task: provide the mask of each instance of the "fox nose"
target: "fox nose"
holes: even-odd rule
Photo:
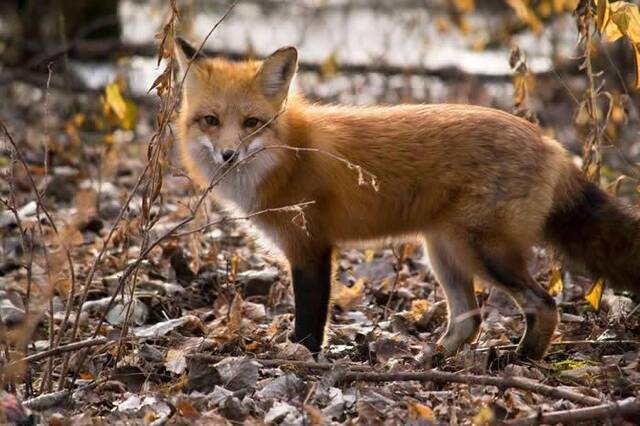
[[[226,162],[230,161],[236,155],[236,151],[229,149],[222,151],[222,153],[221,153],[223,161]]]

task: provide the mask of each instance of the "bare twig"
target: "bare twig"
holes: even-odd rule
[[[609,111],[603,119],[598,105],[599,96],[611,97],[608,93],[602,91],[602,84],[597,80],[600,74],[594,71],[592,61],[592,54],[596,46],[593,42],[593,35],[595,31],[595,14],[589,2],[585,7],[576,9],[576,15],[581,41],[584,45],[583,60],[580,69],[585,71],[588,85],[584,98],[579,107],[585,109],[589,117],[589,131],[583,147],[583,171],[588,179],[599,184],[600,178],[600,170],[602,162],[602,141],[612,109],[610,102]]]
[[[23,358],[8,365],[8,367],[24,362],[34,362],[59,355],[63,353],[70,352],[83,348],[105,344],[108,340],[104,337],[99,336],[94,338],[84,340],[56,347],[52,349],[37,353]]]
[[[281,367],[286,365],[313,370],[330,370],[343,367],[346,371],[337,379],[342,383],[354,381],[380,382],[401,381],[427,381],[437,383],[462,383],[474,385],[491,385],[502,389],[509,388],[516,388],[559,399],[565,399],[577,403],[594,406],[603,403],[599,399],[563,389],[528,380],[510,377],[499,377],[437,371],[433,370],[420,372],[401,372],[391,373],[377,372],[367,365],[351,364],[338,364],[288,360],[282,359],[254,359],[266,367]],[[188,359],[198,360],[211,363],[216,363],[228,358],[224,356],[201,354],[188,355]]]
[[[525,390],[549,397],[560,399],[565,399],[572,402],[587,405],[598,405],[602,403],[599,399],[556,387],[543,384],[528,380],[511,377],[499,377],[437,371],[413,372],[382,373],[374,372],[350,372],[341,377],[342,382],[360,381],[380,383],[382,382],[405,381],[425,381],[437,383],[463,383],[473,385],[488,385],[495,386],[502,389],[509,388],[516,388]]]
[[[40,395],[40,396],[25,401],[21,404],[27,408],[29,408],[38,411],[44,410],[61,405],[70,395],[70,391],[66,390],[62,390],[64,391],[59,391]]]
[[[17,158],[24,168],[30,185],[35,193],[37,205],[36,214],[38,218],[38,223],[41,224],[39,212],[42,211],[54,232],[60,246],[64,252],[69,270],[70,286],[68,299],[64,317],[60,328],[60,332],[53,345],[59,345],[65,330],[68,319],[70,315],[72,301],[75,290],[75,271],[70,251],[66,243],[61,237],[58,228],[44,203],[43,196],[40,192],[33,176],[27,162],[8,129],[2,120],[0,122],[0,127],[15,152]]]
[[[272,358],[268,359],[255,358],[253,359],[265,367],[277,367],[290,366],[298,368],[303,368],[313,370],[331,370],[337,368],[345,368],[350,371],[363,372],[369,372],[373,371],[372,367],[365,365],[350,363],[322,363],[311,361],[292,360]],[[202,354],[193,354],[187,355],[187,359],[202,361],[209,363],[216,363],[231,357],[228,356]]]
[[[308,201],[275,208],[268,208],[253,212],[243,216],[236,216],[232,217],[226,216],[218,220],[212,221],[205,224],[194,229],[176,234],[172,236],[178,238],[203,231],[213,226],[219,225],[230,222],[248,220],[254,217],[268,213],[297,211],[315,203],[315,201]]]
[[[383,320],[388,318],[390,306],[397,289],[397,284],[399,283],[401,270],[404,259],[404,245],[402,245],[400,254],[397,253],[395,247],[391,249],[396,261],[396,272],[390,293],[386,304],[385,305],[383,313]],[[379,323],[376,321],[376,325]]]
[[[588,407],[545,413],[539,413],[530,417],[503,422],[502,424],[519,426],[545,424],[571,424],[583,421],[586,421],[599,423],[600,420],[608,419],[612,421],[623,417],[640,415],[640,402],[637,398],[631,397],[620,401]]]
[[[633,340],[624,339],[620,340],[583,340],[565,341],[561,341],[551,342],[549,346],[556,347],[562,346],[585,345],[601,346],[616,345],[640,345],[640,340]],[[483,347],[474,349],[477,352],[486,352],[493,349],[500,350],[511,350],[515,349],[519,346],[515,344],[511,344],[509,345],[504,345],[493,347]]]

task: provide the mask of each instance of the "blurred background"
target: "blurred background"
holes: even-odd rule
[[[588,83],[579,67],[584,48],[580,46],[576,18],[572,14],[578,0],[369,0],[242,0],[205,46],[211,52],[237,58],[263,56],[284,45],[296,45],[302,63],[297,87],[315,100],[361,104],[411,102],[468,102],[512,110],[518,89],[509,59],[513,48],[518,46],[528,67],[526,82],[528,97],[523,106],[535,113],[544,128],[579,154],[584,135],[580,129],[589,120],[578,107]],[[17,90],[24,84],[41,90],[47,83],[47,65],[52,63],[52,89],[99,94],[106,85],[120,79],[126,84],[128,95],[146,104],[154,100],[148,90],[161,69],[156,63],[157,37],[168,17],[168,0],[88,0],[11,0],[2,2],[0,17],[1,84],[4,90]],[[592,55],[596,72],[603,72],[602,84],[613,96],[615,110],[608,132],[628,156],[637,157],[637,113],[628,109],[638,100],[634,87],[634,51],[625,39],[610,44],[595,38]],[[180,11],[179,33],[198,44],[230,4],[225,1],[181,0],[175,2]],[[628,172],[628,164],[612,155],[609,161]],[[58,110],[63,116],[71,111]]]

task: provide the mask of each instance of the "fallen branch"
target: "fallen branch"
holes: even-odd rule
[[[610,421],[614,419],[629,416],[640,416],[640,402],[637,398],[631,397],[621,401],[589,407],[588,407],[545,413],[539,413],[530,417],[503,422],[502,424],[523,426],[527,425],[550,424],[569,424],[582,421],[597,422],[606,418]]]
[[[551,342],[550,347],[581,345],[603,346],[612,345],[640,345],[640,340],[619,339],[617,340],[577,340],[569,341],[571,340],[563,341]],[[507,345],[504,345],[492,347],[483,347],[474,349],[477,352],[486,352],[492,349],[499,350],[513,350],[517,348],[518,344],[511,344]]]
[[[61,346],[25,357],[17,361],[14,361],[6,366],[10,367],[22,362],[33,362],[65,353],[84,348],[103,344],[107,342],[107,338],[103,337],[97,337],[76,342]]]
[[[366,365],[362,365],[350,363],[346,363],[342,364],[338,363],[320,363],[312,361],[307,361],[280,359],[269,359],[251,358],[265,367],[274,367],[291,366],[316,370],[330,370],[341,367],[347,368],[351,371],[365,372],[369,372],[373,371],[372,367]],[[202,361],[209,363],[217,363],[223,360],[234,357],[217,355],[201,354],[193,354],[187,355],[187,359]]]
[[[23,406],[30,409],[37,411],[42,411],[54,407],[61,405],[67,398],[70,394],[69,390],[65,390],[44,394],[34,398],[23,401]]]
[[[523,379],[515,378],[487,376],[435,371],[389,373],[375,372],[370,366],[354,364],[342,364],[349,370],[338,379],[343,383],[354,381],[383,382],[392,381],[428,381],[436,383],[460,383],[482,385],[492,385],[502,389],[507,388],[517,388],[558,399],[565,399],[572,402],[586,405],[595,406],[602,404],[602,400],[563,389]],[[307,361],[297,361],[282,359],[259,359],[254,360],[266,367],[280,367],[286,365],[317,370],[330,370],[340,366],[340,364],[311,362]],[[190,359],[195,359],[211,363],[216,363],[230,357],[217,355],[199,354],[193,354],[186,357]]]
[[[546,385],[528,380],[511,377],[499,377],[436,371],[413,372],[384,373],[372,372],[349,372],[339,379],[343,382],[361,381],[370,382],[417,381],[427,381],[437,383],[463,383],[473,385],[485,385],[495,386],[501,389],[510,388],[516,388],[525,390],[556,399],[564,399],[576,403],[593,406],[602,404],[601,400],[564,389]]]
[[[37,397],[25,400],[22,404],[25,407],[37,411],[42,411],[59,406],[65,403],[70,396],[73,402],[76,398],[74,392],[73,396],[71,391],[67,389],[64,390],[43,394]],[[101,384],[106,382],[106,380],[94,380],[89,383],[80,387],[76,392],[89,390]]]

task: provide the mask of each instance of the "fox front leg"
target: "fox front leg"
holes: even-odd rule
[[[312,259],[304,262],[292,263],[291,268],[295,302],[295,325],[292,340],[305,346],[313,353],[319,353],[323,342],[328,313],[332,272],[332,250],[328,249]]]

